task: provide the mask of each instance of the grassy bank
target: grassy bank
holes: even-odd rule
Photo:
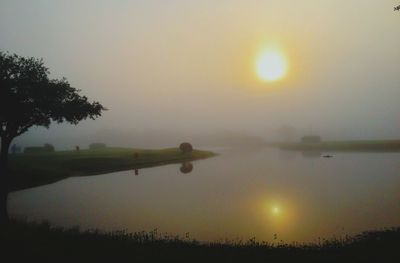
[[[258,242],[253,239],[243,242],[239,241],[219,243],[200,243],[192,239],[159,234],[155,231],[148,233],[144,232],[131,234],[124,232],[103,233],[95,231],[81,232],[77,229],[70,229],[52,228],[47,224],[30,224],[13,222],[1,230],[0,239],[3,250],[3,258],[10,256],[11,261],[15,262],[24,260],[46,262],[175,262],[311,262],[400,262],[400,254],[397,250],[400,246],[400,228],[366,232],[356,236],[343,239],[337,239],[327,240],[319,244],[271,244],[263,242]]]
[[[352,141],[329,141],[317,143],[280,143],[272,145],[288,150],[299,150],[303,151],[307,150],[328,151],[400,151],[400,140],[356,140]]]
[[[213,156],[213,152],[195,150],[191,153],[182,154],[179,149],[175,148],[156,150],[151,150],[120,148],[106,148],[94,150],[66,151],[47,153],[38,153],[11,155],[9,160],[11,177],[11,190],[22,189],[54,182],[72,176],[86,176],[138,168],[143,168],[173,163],[177,163],[206,158]],[[137,152],[137,158],[134,157]]]

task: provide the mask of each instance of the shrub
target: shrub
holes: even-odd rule
[[[188,153],[193,151],[193,148],[191,144],[186,142],[182,143],[181,143],[179,147],[180,150],[184,153]]]

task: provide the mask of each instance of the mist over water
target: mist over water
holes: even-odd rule
[[[111,144],[122,144],[114,138],[127,133],[126,143],[143,147],[174,146],[178,142],[205,134],[237,133],[260,137],[268,141],[279,140],[278,128],[287,125],[295,128],[298,137],[308,133],[318,134],[327,139],[394,139],[400,136],[399,112],[400,82],[398,66],[400,59],[400,35],[398,28],[400,17],[393,9],[396,1],[259,1],[112,1],[0,1],[0,49],[28,56],[42,57],[55,78],[64,76],[88,97],[99,101],[109,109],[100,120],[83,122],[76,127],[53,125],[49,130],[32,128],[29,133],[16,140],[25,146],[50,142],[60,149],[73,147],[77,143],[87,145],[95,139]],[[270,46],[278,47],[288,59],[288,72],[282,80],[275,82],[264,82],[256,76],[255,62],[260,51]],[[162,133],[163,141],[158,141],[156,133]]]
[[[10,195],[9,202],[10,214],[15,217],[38,221],[47,220],[54,225],[69,227],[78,225],[85,229],[97,228],[103,230],[151,231],[156,228],[161,233],[167,232],[184,236],[188,231],[191,237],[204,241],[213,241],[229,239],[240,239],[247,240],[252,237],[269,242],[291,241],[308,242],[318,242],[318,238],[343,237],[371,229],[377,229],[398,225],[400,221],[399,193],[400,179],[399,153],[336,153],[334,158],[330,160],[298,152],[282,151],[275,149],[243,150],[216,150],[222,155],[217,157],[188,164],[177,164],[139,170],[137,175],[133,170],[91,177],[73,177],[53,184],[15,192]],[[274,238],[275,233],[279,239]]]

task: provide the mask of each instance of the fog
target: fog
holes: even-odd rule
[[[293,127],[297,136],[313,133],[332,140],[351,139],[394,139],[400,137],[400,14],[392,9],[400,2],[392,0],[333,0],[319,1],[213,0],[191,1],[165,0],[107,1],[36,1],[0,0],[0,50],[21,55],[43,58],[53,78],[66,77],[72,85],[93,100],[99,101],[108,109],[100,119],[83,121],[78,125],[52,125],[50,129],[34,128],[16,140],[20,144],[31,145],[49,142],[62,149],[101,140],[109,144],[122,146],[155,147],[175,146],[180,141],[189,140],[200,145],[225,145],[236,140],[253,143],[280,140],[279,128],[285,126]],[[260,50],[270,45],[279,47],[288,59],[289,69],[286,77],[276,82],[262,82],[255,74],[254,62]]]

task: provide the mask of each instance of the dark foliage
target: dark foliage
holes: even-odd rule
[[[187,142],[184,142],[180,144],[179,149],[184,153],[188,153],[193,151],[193,148],[191,144]]]
[[[76,124],[80,121],[88,118],[94,119],[99,116],[105,108],[98,102],[89,102],[87,97],[79,94],[80,90],[72,87],[65,78],[59,79],[49,79],[49,69],[44,66],[43,60],[30,57],[24,57],[13,54],[5,53],[0,51],[0,133],[1,143],[0,166],[0,223],[8,222],[7,209],[8,175],[8,153],[11,142],[16,137],[24,133],[33,126],[41,126],[48,127],[53,122],[61,123],[68,122],[72,124]]]
[[[70,123],[75,124],[84,119],[89,118],[94,119],[99,116],[105,108],[98,102],[89,102],[87,97],[79,94],[80,90],[72,87],[65,78],[59,79],[49,79],[49,70],[45,67],[42,59],[30,58],[22,57],[15,54],[11,55],[0,51],[0,134],[1,138],[13,138],[25,132],[32,126],[41,126],[48,127],[52,121],[59,123],[66,121]]]
[[[72,87],[65,78],[59,79],[49,79],[49,69],[44,66],[43,60],[39,59],[19,56],[15,54],[0,52],[0,134],[2,146],[1,164],[3,168],[7,162],[7,153],[12,139],[24,133],[32,126],[41,126],[48,127],[52,121],[59,123],[66,121],[72,124],[76,124],[80,121],[87,118],[96,119],[105,108],[98,102],[89,102],[87,97],[79,94],[80,90]]]
[[[44,262],[164,262],[300,262],[400,262],[400,255],[398,251],[400,244],[400,229],[396,228],[366,232],[356,236],[329,240],[316,244],[294,244],[258,242],[253,238],[246,241],[241,240],[209,243],[199,242],[190,238],[189,234],[184,237],[160,233],[156,230],[149,232],[128,233],[127,231],[120,231],[108,233],[103,233],[96,230],[81,232],[79,228],[71,229],[53,228],[48,223],[38,224],[17,223],[13,220],[8,226],[0,231],[0,242],[5,243],[3,256],[8,255],[13,261],[24,260]]]

